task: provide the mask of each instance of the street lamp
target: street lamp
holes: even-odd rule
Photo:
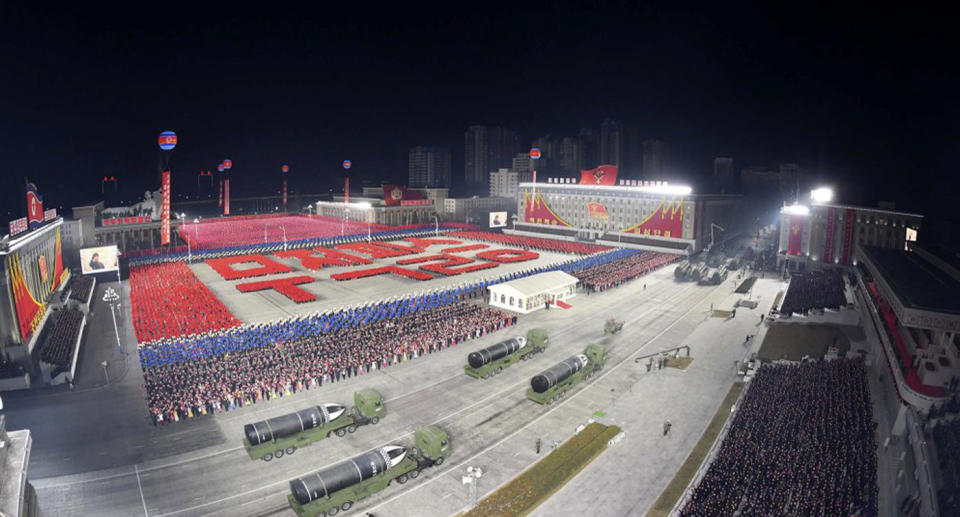
[[[118,326],[117,326],[115,309],[119,306],[118,302],[120,297],[112,287],[107,287],[103,299],[103,301],[107,303],[111,309],[111,313],[113,322],[118,349],[122,356],[124,353],[119,337]]]
[[[188,238],[182,239],[186,242],[188,249],[188,263],[192,263],[192,252],[190,243]],[[180,222],[182,227],[185,223],[185,217],[186,217],[185,213],[177,214],[177,218]]]
[[[516,231],[516,228],[515,228],[518,217],[517,214],[513,214],[511,217],[513,228],[514,231]]]
[[[462,484],[467,486],[468,492],[468,508],[472,509],[477,505],[477,483],[484,473],[480,467],[476,467],[468,466],[467,469],[466,475],[462,477]]]
[[[438,215],[434,212],[432,215],[435,221],[435,236],[438,237],[439,235],[439,229],[438,231],[439,226],[438,219]]]

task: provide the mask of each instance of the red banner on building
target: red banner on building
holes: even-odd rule
[[[417,200],[423,200],[425,197],[422,192],[415,190],[410,190],[403,186],[391,184],[384,184],[383,187],[384,198],[386,206],[400,206],[404,201]]]
[[[530,192],[525,193],[525,199],[524,222],[536,224],[558,225],[560,226],[569,227],[570,225],[558,216],[547,204],[543,197],[542,191],[536,191],[532,198]]]
[[[582,170],[580,184],[585,185],[604,185],[611,186],[616,184],[618,169],[617,165],[601,165],[594,169],[586,170]]]
[[[590,218],[605,219],[609,219],[609,215],[607,212],[606,208],[603,204],[595,202],[588,202],[588,212]]]
[[[683,208],[684,198],[675,201],[664,199],[659,206],[642,221],[638,224],[632,226],[622,230],[622,232],[635,234],[674,238],[683,238],[683,221],[684,213]]]
[[[224,186],[223,215],[228,216],[230,215],[230,179],[225,177],[224,182]]]
[[[795,255],[800,255],[802,252],[802,241],[804,216],[798,215],[791,215],[789,221],[788,254]]]
[[[846,209],[844,217],[844,225],[843,248],[841,263],[845,265],[851,265],[851,260],[852,246],[853,242],[855,210],[853,209]]]
[[[838,208],[832,207],[828,209],[826,225],[826,234],[824,248],[824,263],[830,263],[834,261],[834,248],[836,227],[837,209]]]
[[[162,190],[161,213],[161,245],[170,245],[170,202],[171,174],[169,170],[162,173]]]
[[[223,178],[220,178],[219,183],[219,190],[218,207],[222,207],[223,205],[224,183],[224,182]]]
[[[287,180],[284,176],[282,183],[282,204],[284,208],[286,208],[287,202]]]

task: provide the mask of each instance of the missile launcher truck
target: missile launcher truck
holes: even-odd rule
[[[587,346],[583,354],[578,354],[569,358],[542,372],[531,379],[531,387],[526,391],[527,398],[540,404],[550,404],[562,398],[579,383],[590,378],[602,369],[605,359],[606,347],[596,344],[592,344]]]
[[[372,451],[306,476],[290,481],[291,494],[287,498],[298,517],[331,517],[342,511],[347,511],[360,500],[385,489],[393,481],[402,484],[419,476],[422,470],[434,465],[441,465],[452,451],[448,435],[439,427],[431,425],[418,429],[414,434],[415,445],[409,448],[397,445],[389,445]]]
[[[526,337],[518,336],[471,353],[468,356],[468,365],[464,367],[465,374],[478,379],[486,379],[501,372],[505,368],[520,360],[526,360],[533,355],[544,351],[548,345],[548,338],[546,330],[537,328],[528,331]]]
[[[243,444],[251,459],[260,459],[267,461],[294,453],[297,448],[306,446],[335,434],[341,437],[349,433],[354,433],[358,427],[369,424],[376,425],[385,414],[385,408],[381,394],[374,389],[363,389],[354,394],[354,407],[348,408],[341,404],[325,403],[282,416],[250,424],[244,426]]]

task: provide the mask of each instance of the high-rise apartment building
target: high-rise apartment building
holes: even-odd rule
[[[518,192],[518,187],[520,180],[518,173],[502,167],[499,171],[490,172],[490,180],[489,197],[515,197]]]
[[[599,163],[600,158],[598,137],[596,132],[589,128],[582,128],[579,133],[577,138],[580,146],[580,160],[577,167],[578,170],[591,169],[596,167]]]
[[[494,127],[477,125],[469,127],[465,134],[465,160],[464,177],[465,185],[469,188],[476,188],[488,182],[488,175],[490,171],[511,166],[512,159],[520,149],[519,137],[515,132],[499,126]]]
[[[575,176],[579,173],[583,158],[582,153],[582,147],[578,138],[564,137],[560,142],[559,146],[558,173],[562,176]]]
[[[623,162],[623,127],[621,123],[607,117],[601,124],[599,144],[600,148],[600,165],[612,165],[621,166]]]
[[[718,157],[714,159],[714,172],[713,174],[715,187],[719,193],[731,193],[734,187],[734,178],[733,159],[728,157]]]
[[[646,180],[654,180],[661,179],[664,172],[664,167],[666,159],[666,145],[663,141],[655,139],[648,139],[643,142],[643,175]]]
[[[408,164],[408,186],[413,187],[442,188],[449,188],[451,179],[451,155],[448,148],[432,146],[418,146],[410,149]]]

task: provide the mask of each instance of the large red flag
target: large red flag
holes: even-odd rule
[[[790,218],[789,229],[788,254],[795,255],[800,255],[802,251],[802,238],[804,217],[800,215],[791,215]]]
[[[610,186],[615,185],[618,173],[618,167],[615,165],[601,165],[594,169],[586,170],[582,170],[580,184],[583,185],[603,185]]]

